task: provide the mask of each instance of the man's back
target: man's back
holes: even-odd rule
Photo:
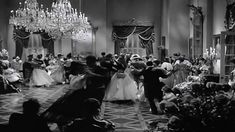
[[[157,80],[156,77],[154,70],[153,72],[153,67],[148,67],[144,70],[143,74],[144,78],[144,83],[147,84],[145,83],[149,84],[153,84],[155,81],[153,80]]]
[[[167,74],[165,70],[161,68],[158,68],[150,66],[151,67],[148,67],[144,70],[142,74],[144,77],[144,86],[146,87],[150,87],[152,88],[156,87],[160,87],[164,85],[161,81],[160,83],[159,77],[166,78],[167,76]]]

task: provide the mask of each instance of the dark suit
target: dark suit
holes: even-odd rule
[[[9,122],[9,126],[12,132],[17,132],[15,131],[20,132],[51,132],[48,126],[47,125],[47,124],[42,118],[37,115],[30,115],[30,116],[28,115],[16,113],[13,113],[10,117]]]
[[[100,66],[107,68],[109,72],[117,72],[117,64],[116,66],[112,60],[103,60],[101,61],[100,62]]]
[[[162,88],[165,84],[161,82],[160,83],[159,77],[166,78],[167,76],[167,72],[163,69],[159,68],[155,68],[151,66],[149,66],[140,72],[141,73],[139,74],[144,76],[144,80],[143,82],[144,86],[144,90],[145,96],[148,100],[151,108],[152,112],[157,112],[157,108],[154,102],[155,97],[159,102],[163,99],[162,98],[163,95],[161,90]]]
[[[31,62],[24,62],[23,65],[23,76],[26,81],[28,81],[32,74],[33,68]]]
[[[101,102],[102,102],[105,93],[106,87],[110,79],[108,74],[108,70],[102,67],[95,65],[96,66],[89,67],[89,70],[93,73],[95,74],[93,75],[89,75],[91,76],[87,77],[86,82],[86,91],[87,91],[90,98],[95,98]]]

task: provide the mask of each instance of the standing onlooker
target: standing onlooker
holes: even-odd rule
[[[169,58],[165,58],[163,64],[162,62],[161,68],[162,68],[167,71],[169,72],[173,70],[173,67],[169,60]],[[161,81],[163,82],[171,88],[173,88],[174,84],[174,76],[173,75],[165,79],[162,78]]]
[[[20,72],[22,69],[22,61],[19,56],[16,56],[11,62],[11,68],[12,68],[18,72]]]

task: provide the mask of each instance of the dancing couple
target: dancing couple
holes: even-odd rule
[[[136,56],[137,57],[132,57],[132,58],[129,63],[130,64],[126,64],[125,57],[124,55],[120,55],[116,62],[122,64],[123,67],[118,69],[118,71],[113,75],[109,84],[107,87],[105,98],[106,101],[125,101],[129,100],[136,101],[138,98],[138,87],[136,79],[135,81],[135,76],[133,75],[134,71],[133,67],[135,67],[131,64],[141,63],[138,61],[142,59],[141,58]]]

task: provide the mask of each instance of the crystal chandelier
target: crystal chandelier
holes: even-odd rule
[[[46,29],[45,31],[49,33],[51,35],[55,37],[72,37],[79,33],[86,32],[88,27],[89,29],[90,25],[86,16],[85,18],[85,14],[82,14],[80,11],[79,16],[77,10],[77,9],[72,8],[70,1],[66,0],[58,0],[57,2],[53,2],[52,4],[52,8],[50,12],[46,11],[47,17],[48,18],[46,27],[44,28]]]
[[[10,18],[9,23],[14,25],[19,29],[24,29],[28,32],[38,32],[44,30],[42,25],[45,23],[46,15],[43,8],[43,5],[39,6],[36,0],[26,0],[23,5],[22,5],[21,1],[19,4],[19,8],[14,12],[12,9],[11,13],[12,15]]]
[[[85,14],[83,14],[80,12],[78,13],[77,9],[72,8],[71,4],[69,0],[58,0],[57,2],[53,2],[51,8],[50,12],[49,9],[44,10],[42,4],[40,8],[36,0],[26,0],[23,8],[20,2],[20,7],[15,12],[11,11],[12,15],[10,19],[10,24],[12,24],[19,28],[25,28],[26,31],[31,32],[45,31],[46,32],[54,38],[62,38],[62,37],[75,39],[79,39],[83,38],[86,34],[89,27],[90,28],[91,27]]]

